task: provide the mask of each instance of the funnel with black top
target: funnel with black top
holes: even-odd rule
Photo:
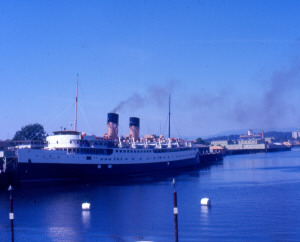
[[[139,131],[140,123],[140,119],[136,117],[130,117],[129,122],[129,133],[130,137],[134,138],[135,140],[139,140]]]
[[[107,118],[107,134],[108,138],[115,139],[119,138],[118,137],[118,127],[119,115],[115,113],[108,113]]]

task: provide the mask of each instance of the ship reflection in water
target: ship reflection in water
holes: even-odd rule
[[[63,227],[51,227],[49,228],[48,229],[48,234],[49,240],[54,241],[68,241],[68,238],[79,238],[78,233],[74,228],[68,227],[69,228]]]

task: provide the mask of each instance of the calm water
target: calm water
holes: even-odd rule
[[[231,156],[225,157],[223,164],[214,165],[206,169],[175,174],[179,214],[179,241],[300,241],[300,149],[295,149],[290,152],[285,152]],[[148,178],[131,181],[102,184],[92,184],[60,186],[41,188],[28,188],[14,191],[15,233],[16,241],[174,241],[173,207],[171,177]],[[0,192],[0,241],[10,241],[10,224],[8,219],[9,203],[7,192]],[[210,208],[200,206],[200,199],[207,196],[213,201]],[[91,203],[91,211],[81,211],[81,204],[86,201]]]

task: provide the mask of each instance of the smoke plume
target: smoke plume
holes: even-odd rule
[[[176,83],[175,81],[171,81],[163,85],[153,85],[149,86],[146,90],[146,95],[142,96],[139,94],[135,93],[127,99],[120,102],[112,111],[113,112],[118,112],[126,108],[133,110],[137,109],[142,108],[147,104],[153,104],[159,107],[160,107],[168,102],[168,98],[169,96],[173,91],[175,87]]]
[[[119,111],[125,108],[126,107],[130,107],[128,108],[135,109],[141,108],[145,105],[144,104],[145,101],[143,97],[136,93],[135,93],[127,99],[120,102],[112,111],[114,113]]]
[[[267,82],[269,85],[258,100],[237,100],[234,109],[232,113],[234,118],[239,122],[244,122],[248,120],[252,120],[255,125],[264,126],[266,127],[272,125],[281,124],[285,119],[287,117],[292,114],[293,109],[293,105],[290,101],[289,95],[296,89],[299,88],[300,66],[298,63],[292,65],[289,69],[282,71],[275,71],[272,76],[270,80]]]
[[[241,92],[229,88],[211,92],[202,89],[196,94],[191,94],[189,98],[189,102],[185,107],[192,107],[198,120],[205,120],[203,124],[207,125],[218,126],[218,125],[223,127],[224,123],[233,127],[238,124],[239,127],[250,128],[268,128],[266,127],[275,128],[282,127],[288,125],[298,124],[300,116],[297,106],[300,100],[298,93],[300,89],[300,61],[294,61],[286,70],[274,71],[269,80],[265,80],[260,86],[258,91],[254,93],[248,92]]]

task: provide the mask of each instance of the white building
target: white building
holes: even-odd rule
[[[266,144],[264,139],[261,139],[250,138],[246,139],[241,139],[233,141],[221,140],[217,141],[213,141],[212,140],[211,145],[216,146],[220,146],[229,150],[262,150],[266,149]]]
[[[218,140],[214,141],[211,141],[211,145],[214,146],[228,147],[226,146],[231,143],[229,142],[231,141],[226,140]]]
[[[300,139],[300,131],[293,131],[292,134],[292,138],[296,139]]]

